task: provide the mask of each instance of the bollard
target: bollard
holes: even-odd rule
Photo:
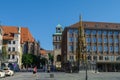
[[[54,74],[50,74],[50,78],[54,78]]]

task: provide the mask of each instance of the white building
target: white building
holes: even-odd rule
[[[7,66],[13,69],[14,69],[19,66],[21,66],[20,53],[21,53],[20,50],[21,52],[20,48],[21,50],[20,38],[21,40],[20,36],[20,32],[21,32],[19,27],[14,27],[2,26],[3,32],[3,45],[6,49],[7,55],[7,57],[4,61],[4,62],[6,65]]]

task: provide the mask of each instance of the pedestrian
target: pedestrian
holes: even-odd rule
[[[36,77],[37,70],[37,66],[35,66],[33,70],[33,75],[34,73]]]

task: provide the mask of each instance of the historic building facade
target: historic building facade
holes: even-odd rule
[[[7,66],[5,67],[10,67],[10,68],[15,70],[15,68],[21,68],[22,64],[22,56],[23,54],[27,54],[30,53],[35,55],[39,55],[40,46],[38,42],[37,43],[31,34],[28,28],[23,27],[11,26],[1,26],[0,31],[1,29],[0,39],[1,43],[0,44],[0,50],[2,53],[2,58],[0,58],[0,62],[1,60],[2,62],[1,66],[3,67]]]
[[[61,46],[62,32],[62,27],[59,23],[56,27],[56,33],[53,34],[53,47],[54,59],[54,63],[53,63],[56,68],[56,69],[60,69],[61,67]]]
[[[105,71],[105,72],[110,71],[120,71],[120,23],[116,23],[98,22],[81,22],[83,23],[82,26],[84,27],[84,31],[86,40],[86,48],[88,64],[88,69],[92,70]],[[72,62],[76,62],[76,54],[78,38],[78,28],[80,24],[79,25],[79,21],[78,23],[72,25],[65,28],[62,34],[62,61],[63,65],[62,65],[64,68],[64,63],[68,62],[66,61]]]
[[[2,63],[5,63],[6,65],[7,66],[8,66],[12,69],[21,65],[21,60],[20,55],[21,51],[20,53],[21,49],[20,51],[21,47],[20,42],[20,27],[8,26],[10,27],[6,26],[2,26],[3,33],[2,38],[3,36],[2,44],[3,48],[2,46],[2,56],[3,56],[2,60],[3,58]],[[2,64],[2,66],[6,66],[3,64]],[[13,65],[15,66],[12,66]]]

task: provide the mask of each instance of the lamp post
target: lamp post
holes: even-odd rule
[[[85,52],[86,56],[85,54],[86,62],[86,75],[85,80],[88,80],[88,76],[87,71],[88,67],[87,60],[88,62],[87,55],[87,50],[85,50],[86,54]]]
[[[96,55],[95,62],[95,73],[97,73],[97,57]]]

